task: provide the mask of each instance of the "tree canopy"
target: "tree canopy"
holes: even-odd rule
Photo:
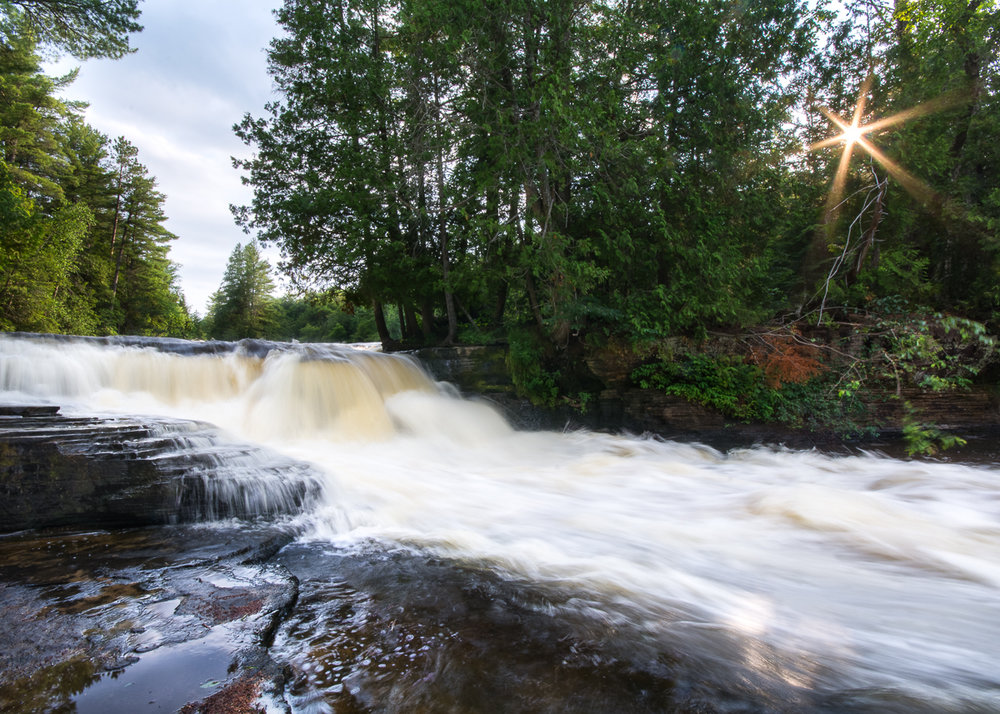
[[[0,249],[0,329],[109,334],[191,334],[194,326],[176,282],[176,268],[168,258],[169,243],[176,238],[165,228],[164,195],[156,189],[156,180],[139,161],[139,152],[124,136],[113,141],[83,122],[78,106],[61,100],[57,94],[74,76],[53,80],[42,72],[36,43],[30,34],[20,34],[0,50]]]
[[[474,4],[350,2],[335,5],[304,0],[287,3],[277,16],[288,34],[272,43],[269,67],[284,100],[268,106],[269,119],[245,118],[236,131],[258,153],[241,164],[255,190],[253,203],[236,211],[243,226],[284,247],[290,271],[352,291],[364,300],[401,304],[408,334],[430,333],[440,306],[446,339],[454,339],[457,320],[528,319],[559,340],[591,319],[620,321],[638,331],[690,330],[706,322],[749,319],[757,314],[768,271],[769,192],[783,170],[779,133],[792,99],[780,80],[804,57],[810,43],[804,8],[794,1],[765,1],[735,15],[726,2],[668,2],[619,5],[588,2]]]
[[[143,30],[138,21],[141,13],[138,7],[138,0],[1,0],[0,5],[0,43],[10,45],[25,37],[44,46],[68,52],[80,59],[103,57],[115,59],[133,51],[129,42],[129,35]]]
[[[234,128],[255,154],[236,163],[255,192],[249,205],[233,208],[239,223],[263,242],[282,247],[286,272],[306,285],[345,290],[351,300],[372,305],[384,336],[383,306],[397,305],[404,338],[453,341],[461,330],[526,325],[558,347],[575,335],[616,333],[640,339],[737,327],[817,310],[953,309],[989,321],[998,307],[997,88],[998,8],[981,0],[879,0],[831,5],[792,1],[666,0],[633,2],[504,0],[500,3],[412,2],[408,0],[288,0],[276,15],[284,32],[271,43],[268,66],[281,98]],[[841,131],[827,116],[853,117],[859,94],[866,100],[856,122],[862,127],[899,113],[901,117],[848,141],[840,138],[812,151],[807,148]]]

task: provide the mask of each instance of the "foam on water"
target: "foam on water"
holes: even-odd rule
[[[330,348],[275,349],[262,356],[231,352],[186,356],[144,347],[100,346],[0,337],[0,385],[9,400],[23,398],[67,403],[74,409],[182,416],[214,423],[234,436],[313,464],[324,474],[325,495],[314,511],[303,515],[309,539],[346,545],[376,541],[400,544],[479,565],[574,596],[560,606],[618,624],[653,646],[664,644],[799,687],[817,689],[891,688],[927,700],[1000,711],[1000,480],[996,468],[902,461],[876,455],[840,456],[762,448],[722,453],[703,446],[585,432],[517,433],[489,406],[448,395],[407,358]]]

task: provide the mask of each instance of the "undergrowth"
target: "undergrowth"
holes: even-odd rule
[[[832,374],[823,373],[799,381],[777,382],[765,368],[737,357],[714,357],[693,352],[675,360],[661,360],[641,366],[631,374],[634,383],[645,389],[656,389],[714,409],[728,417],[743,422],[777,423],[794,428],[833,430],[846,436],[857,435],[866,428],[861,425],[867,409],[856,393],[840,390]]]

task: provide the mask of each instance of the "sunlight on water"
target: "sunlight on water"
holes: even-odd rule
[[[1000,711],[1000,481],[997,469],[938,463],[906,462],[875,455],[842,456],[759,448],[722,453],[703,446],[593,433],[516,433],[491,407],[449,396],[406,358],[329,348],[276,349],[262,357],[236,351],[195,355],[163,353],[154,349],[2,337],[0,341],[0,385],[4,401],[50,401],[73,413],[113,410],[197,419],[217,425],[231,434],[317,466],[326,476],[321,504],[302,517],[308,540],[347,544],[377,541],[402,544],[495,569],[513,578],[572,595],[560,607],[613,624],[640,647],[667,646],[796,687],[840,691],[862,688],[894,688],[918,698]]]

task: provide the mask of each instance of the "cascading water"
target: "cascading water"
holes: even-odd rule
[[[590,669],[613,684],[609,661],[647,675],[642,692],[658,686],[727,692],[717,710],[1000,712],[1000,477],[995,467],[901,461],[874,454],[839,456],[765,448],[719,452],[708,447],[605,434],[515,432],[487,405],[457,398],[438,388],[415,363],[401,357],[328,346],[210,345],[0,337],[0,401],[59,404],[67,414],[121,413],[188,419],[215,425],[231,443],[249,443],[309,468],[321,492],[299,516],[300,536],[287,558],[327,553],[304,572],[314,581],[315,608],[355,593],[352,613],[360,610],[360,583],[379,569],[371,549],[425,565],[397,565],[372,601],[400,601],[381,634],[384,643],[418,596],[397,593],[414,578],[445,581],[436,563],[487,573],[475,588],[502,594],[507,586],[522,593],[519,619],[542,631],[560,621],[559,634],[587,644]],[[292,622],[275,647],[300,672],[295,699],[302,711],[329,711],[335,694],[360,684],[317,623],[333,615],[319,610]],[[367,685],[402,704],[394,710],[481,711],[452,691],[427,704],[430,675],[407,679],[415,695]],[[411,627],[407,636],[444,649],[448,637]],[[554,667],[580,667],[585,647],[574,644]],[[279,488],[283,470],[262,467],[259,489]],[[353,580],[338,580],[326,569],[363,561]],[[615,705],[642,698],[626,685]],[[437,682],[450,670],[437,663]]]

